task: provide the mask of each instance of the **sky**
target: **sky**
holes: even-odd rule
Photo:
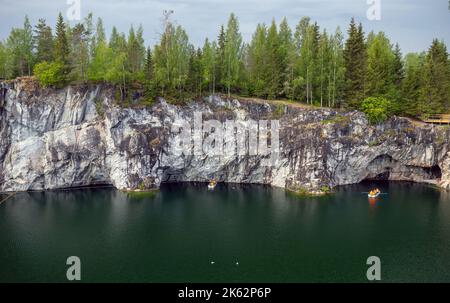
[[[232,11],[237,15],[244,41],[249,41],[258,23],[270,24],[273,18],[278,22],[285,16],[293,29],[302,16],[307,16],[332,33],[339,25],[345,34],[352,17],[363,24],[365,32],[376,31],[384,31],[393,43],[400,43],[403,53],[423,51],[429,47],[433,38],[443,39],[450,50],[450,0],[252,0],[135,0],[131,1],[119,0],[0,0],[0,40],[6,39],[12,27],[23,27],[24,16],[28,15],[32,24],[36,24],[39,18],[45,18],[50,25],[54,26],[58,12],[62,12],[65,19],[73,1],[80,1],[81,20],[91,11],[95,17],[101,17],[108,36],[114,24],[119,31],[127,33],[131,25],[138,26],[142,24],[147,45],[155,45],[162,30],[162,16],[164,10],[173,10],[172,20],[186,29],[192,43],[197,46],[202,45],[205,38],[216,39],[221,24],[226,24],[229,15]],[[366,12],[375,10],[379,2],[379,20],[369,20]],[[78,21],[69,21],[72,26]]]

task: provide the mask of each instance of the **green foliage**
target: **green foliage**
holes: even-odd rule
[[[394,78],[392,73],[393,67],[393,63],[395,58],[391,46],[390,42],[386,37],[384,33],[380,32],[370,41],[367,51],[366,87],[366,95],[373,96],[386,96],[391,88],[394,86]]]
[[[321,186],[320,190],[323,194],[327,194],[331,193],[331,188],[328,186]]]
[[[53,60],[53,53],[54,43],[53,38],[52,31],[51,27],[47,25],[45,19],[39,19],[38,23],[35,27],[35,34],[34,38],[36,45],[36,62],[48,61],[49,62]]]
[[[222,69],[223,71],[222,83],[227,89],[228,96],[230,96],[232,87],[234,90],[239,86],[239,82],[241,74],[241,69],[242,41],[242,37],[239,31],[239,24],[236,16],[232,13],[229,18],[227,28],[225,33],[224,56],[224,60]]]
[[[71,38],[71,48],[72,50],[70,58],[70,64],[71,68],[70,77],[72,79],[79,79],[85,81],[87,80],[89,65],[89,32],[84,24],[79,23],[72,29]]]
[[[105,112],[104,111],[103,104],[101,100],[95,100],[95,106],[97,114],[101,117],[104,117]]]
[[[206,38],[202,51],[202,55],[200,64],[201,68],[201,72],[202,86],[203,88],[208,90],[210,94],[215,94],[217,82],[218,68],[218,52],[217,45],[215,41],[211,43]]]
[[[171,22],[167,22],[166,26],[159,45],[155,46],[153,59],[154,61],[154,79],[156,87],[158,87],[162,96],[166,97],[176,93],[180,96],[184,89],[188,78],[190,57],[192,47],[189,43],[188,37],[184,29],[180,26],[175,27]]]
[[[421,84],[421,80],[425,54],[419,54],[411,53],[406,55],[404,64],[405,66],[405,77],[401,84],[401,97],[399,107],[399,112],[409,116],[416,116],[420,114],[420,110],[418,101],[420,98]]]
[[[366,45],[364,39],[364,33],[362,27],[362,25],[356,26],[355,20],[352,18],[348,32],[349,37],[346,42],[343,54],[345,67],[345,93],[344,97],[345,101],[345,106],[349,108],[358,108],[360,102],[364,97],[365,76],[366,68]]]
[[[385,34],[372,32],[365,36],[362,26],[352,19],[348,31],[348,37],[345,43],[339,26],[333,34],[323,30],[308,17],[303,17],[292,31],[285,17],[278,25],[274,19],[269,25],[258,24],[249,44],[243,43],[237,17],[232,13],[226,26],[221,26],[217,39],[213,40],[206,39],[202,47],[196,49],[190,42],[185,29],[169,21],[169,15],[165,15],[161,39],[154,48],[146,47],[142,25],[135,30],[132,26],[127,35],[120,33],[113,26],[110,39],[106,38],[102,19],[98,18],[94,26],[92,13],[81,22],[70,26],[59,13],[53,37],[52,30],[41,18],[33,30],[26,16],[22,27],[12,29],[6,41],[0,41],[0,78],[12,78],[31,74],[34,66],[35,74],[44,86],[57,86],[67,83],[82,81],[106,82],[114,84],[118,89],[117,99],[123,105],[151,105],[157,96],[162,96],[174,103],[181,103],[197,95],[221,93],[245,95],[271,99],[288,99],[315,105],[353,109],[363,109],[362,101],[368,96],[374,97],[378,100],[390,100],[386,115],[395,114],[412,116],[448,112],[450,108],[450,64],[448,52],[444,43],[435,39],[426,53],[408,55],[403,58],[399,45],[393,46]],[[373,102],[367,101],[364,107],[375,121],[383,118],[385,110]],[[145,96],[140,101],[132,100],[135,93]]]
[[[21,76],[28,76],[32,74],[34,62],[33,49],[33,42],[32,29],[28,17],[25,17],[23,28],[13,28],[4,45],[4,50],[3,68],[3,73],[6,78],[13,78]]]
[[[345,125],[349,123],[350,123],[350,118],[347,116],[339,115],[337,115],[335,116],[321,121],[321,124],[325,125],[330,124],[334,124]]]
[[[63,18],[61,12],[58,17],[56,28],[56,37],[54,53],[55,53],[55,60],[60,62],[64,65],[68,65],[69,59],[68,60],[69,54],[69,47],[67,39],[66,26],[66,25]]]
[[[43,61],[43,62],[36,64],[34,68],[34,73],[40,83],[43,87],[54,86],[60,86],[64,84],[63,65],[59,62],[51,62]]]
[[[92,60],[88,74],[89,79],[95,81],[102,81],[109,80],[114,83],[117,79],[120,72],[117,72],[118,64],[124,60],[123,56],[119,56],[113,59],[113,54],[111,48],[109,48],[105,42],[98,42],[95,52],[95,55]]]
[[[278,103],[272,113],[272,119],[279,119],[284,115],[285,111],[285,105],[279,104]]]
[[[422,80],[419,98],[419,111],[422,113],[443,113],[449,111],[450,93],[450,65],[449,56],[445,44],[437,40],[434,40],[426,56],[422,72]]]
[[[368,119],[371,123],[379,123],[385,121],[389,117],[390,113],[391,104],[388,100],[383,97],[367,97],[361,104],[360,108],[366,115]]]
[[[6,48],[0,40],[0,79],[6,79],[7,77],[7,73],[8,69],[7,68],[7,50]]]

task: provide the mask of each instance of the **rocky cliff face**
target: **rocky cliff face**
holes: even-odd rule
[[[221,99],[214,97],[178,107],[159,99],[151,108],[123,108],[115,104],[113,88],[106,86],[73,86],[58,90],[41,88],[27,81],[18,80],[0,85],[0,191],[18,191],[66,188],[102,184],[110,184],[121,190],[149,189],[157,187],[163,182],[186,181],[204,181],[214,178],[221,182],[259,183],[318,193],[338,185],[356,183],[366,179],[404,180],[433,183],[450,189],[450,165],[449,132],[447,128],[413,123],[406,119],[395,117],[376,127],[369,125],[364,115],[359,112],[339,112],[329,109],[313,109],[281,104],[269,104],[259,101]],[[193,121],[196,112],[202,112],[202,120],[216,119],[225,130],[226,121],[271,120],[279,119],[279,148],[278,161],[269,165],[262,164],[268,155],[225,153],[219,155],[201,154],[180,155],[174,126]],[[234,134],[248,146],[255,144],[247,134],[237,129]],[[225,136],[223,145],[236,139],[224,131]],[[200,139],[206,140],[208,131],[204,129]]]

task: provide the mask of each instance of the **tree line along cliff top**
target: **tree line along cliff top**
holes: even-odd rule
[[[75,83],[110,83],[118,88],[117,99],[127,103],[137,90],[141,91],[144,99],[150,103],[158,96],[176,100],[183,100],[198,96],[220,93],[273,100],[279,99],[311,105],[363,110],[373,122],[381,121],[393,114],[413,117],[448,112],[450,104],[450,60],[446,45],[435,38],[427,51],[403,55],[398,44],[393,44],[384,32],[366,34],[362,26],[352,19],[347,30],[346,39],[339,26],[331,34],[307,17],[301,18],[295,28],[291,28],[285,17],[278,25],[274,19],[270,25],[258,24],[252,38],[248,43],[243,41],[237,16],[231,14],[227,24],[219,28],[216,40],[205,39],[204,46],[196,47],[190,43],[187,33],[180,25],[175,25],[166,15],[159,42],[152,47],[146,47],[143,27],[130,28],[128,34],[120,33],[113,27],[111,35],[107,40],[101,17],[95,23],[92,13],[77,25],[71,26],[59,14],[55,30],[47,25],[43,18],[33,27],[26,16],[23,28],[13,28],[8,38],[0,43],[0,78],[7,79],[34,75],[44,87],[50,86],[57,87]]]

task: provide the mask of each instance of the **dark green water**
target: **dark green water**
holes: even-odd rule
[[[363,184],[339,188],[336,194],[318,198],[298,198],[282,190],[261,186],[218,185],[215,191],[206,191],[206,185],[166,185],[154,196],[146,194],[131,195],[111,189],[98,189],[19,194],[0,205],[0,281],[66,281],[66,258],[73,255],[81,258],[82,281],[197,282],[366,282],[366,258],[373,255],[381,258],[382,282],[401,281],[450,281],[450,195],[424,185],[404,183],[379,183],[379,187],[390,194],[381,197],[376,204],[370,204],[365,193],[372,184]]]

